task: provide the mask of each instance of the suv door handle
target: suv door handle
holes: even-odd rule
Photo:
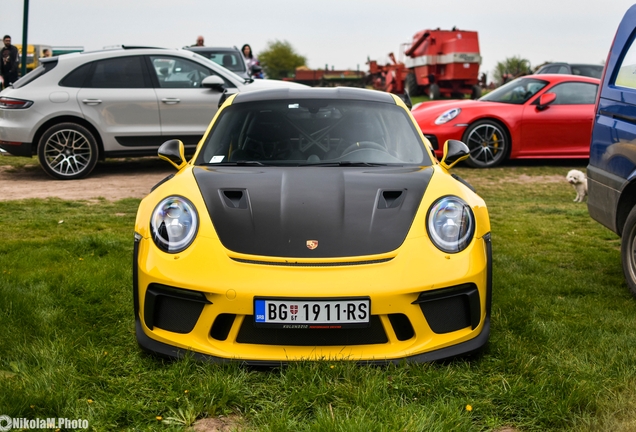
[[[102,101],[98,99],[85,99],[81,101],[87,105],[97,105],[101,103],[102,103]]]
[[[163,103],[168,104],[176,104],[180,102],[180,99],[176,98],[163,98],[162,101]]]

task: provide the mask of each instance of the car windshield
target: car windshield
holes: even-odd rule
[[[600,65],[571,65],[572,74],[592,77],[600,79],[602,76],[604,66]]]
[[[236,52],[220,51],[216,52],[210,51],[200,51],[198,54],[208,58],[214,62],[234,72],[246,72],[245,64],[240,57],[240,53]]]
[[[245,79],[230,70],[226,68],[224,68],[223,72],[227,78],[231,78],[241,83],[245,82]],[[210,64],[210,63],[215,65],[215,67],[219,68],[219,64],[197,53],[193,53],[196,58]],[[230,75],[230,77],[226,76]]]
[[[522,104],[527,101],[548,84],[548,82],[546,81],[534,78],[518,78],[498,88],[479,99],[481,101],[499,102],[513,104]]]
[[[308,99],[304,100],[280,100],[233,104],[223,111],[205,141],[196,161],[196,165],[239,164],[249,163],[263,165],[373,165],[406,164],[431,165],[431,160],[417,131],[405,110],[398,106],[386,103],[346,100]]]

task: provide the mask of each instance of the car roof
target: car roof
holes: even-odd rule
[[[324,88],[309,88],[279,88],[240,93],[236,97],[233,103],[245,103],[259,101],[275,100],[294,99],[319,99],[354,100],[389,103],[396,104],[390,93],[373,90],[346,87]]]
[[[185,57],[191,57],[197,55],[194,51],[170,48],[140,47],[117,47],[98,50],[73,53],[63,55],[55,57],[65,64],[77,65],[97,60],[115,57],[142,55],[173,55]]]

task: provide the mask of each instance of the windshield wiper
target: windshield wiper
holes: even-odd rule
[[[200,166],[225,166],[229,165],[238,166],[265,166],[267,165],[259,161],[251,160],[249,161],[245,160],[241,160],[239,161],[211,163],[207,163],[197,164]]]
[[[385,166],[389,165],[386,163],[359,162],[343,161],[338,161],[336,162],[331,162],[317,163],[305,164],[302,166],[322,166],[326,167],[333,166],[345,166],[358,167],[362,166],[362,167]]]

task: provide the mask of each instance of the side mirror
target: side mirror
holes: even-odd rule
[[[470,152],[468,146],[461,141],[457,140],[447,140],[444,145],[443,150],[443,155],[442,159],[440,163],[442,167],[448,170],[452,167],[459,162],[464,160],[469,157]]]
[[[165,160],[172,164],[177,170],[179,170],[184,167],[186,163],[184,146],[183,142],[177,139],[173,139],[163,143],[158,150],[158,155],[160,159]]]
[[[549,93],[545,93],[540,96],[539,101],[537,107],[538,110],[543,110],[547,108],[549,104],[553,103],[555,101],[557,97],[555,93],[553,93],[547,92]]]
[[[223,91],[225,84],[224,80],[220,77],[216,75],[210,75],[203,79],[201,83],[201,87],[213,89],[219,91]]]

